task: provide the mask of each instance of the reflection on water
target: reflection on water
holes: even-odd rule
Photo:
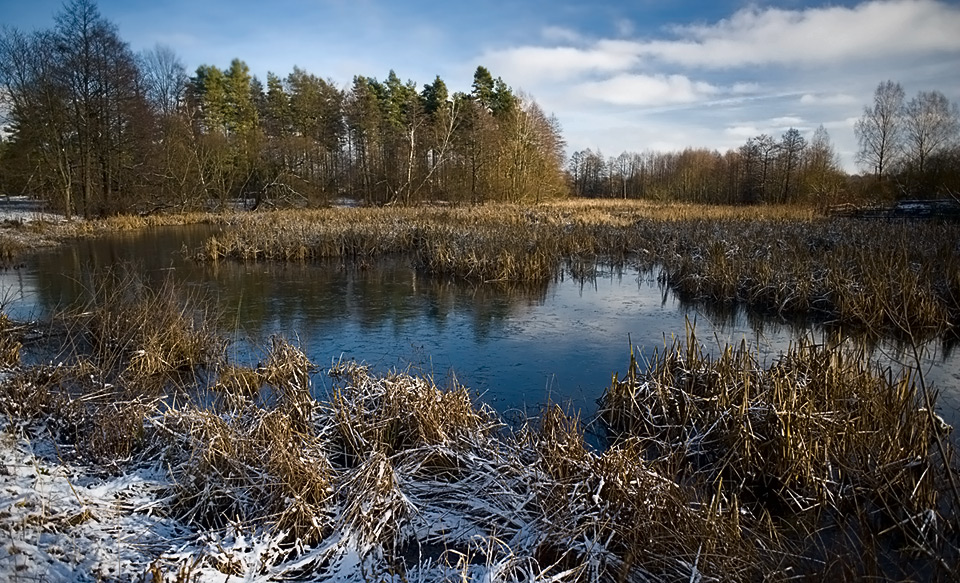
[[[630,342],[648,352],[683,334],[688,321],[695,324],[698,337],[710,348],[744,340],[759,348],[765,361],[772,360],[800,335],[811,334],[820,339],[827,333],[804,322],[772,318],[732,305],[685,304],[657,283],[655,273],[599,269],[591,281],[574,280],[568,274],[557,281],[532,288],[466,284],[422,276],[400,258],[363,268],[339,263],[311,264],[234,263],[198,264],[184,258],[183,250],[196,248],[216,227],[190,226],[112,235],[38,253],[21,269],[0,273],[0,299],[11,316],[18,319],[40,318],[85,296],[94,285],[95,274],[111,267],[135,268],[150,282],[172,277],[211,300],[220,315],[225,335],[231,339],[232,356],[250,364],[263,357],[271,334],[282,334],[300,345],[317,365],[326,366],[338,358],[361,360],[381,370],[412,367],[432,374],[440,384],[454,376],[502,412],[531,410],[550,400],[568,402],[588,416],[614,372],[626,370]],[[926,379],[940,389],[942,414],[953,424],[960,426],[960,358],[940,341],[926,345]],[[914,362],[911,351],[880,342],[871,353],[889,363]]]

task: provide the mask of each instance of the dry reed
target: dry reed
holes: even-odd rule
[[[66,346],[72,354],[85,353],[95,361],[99,370],[140,380],[150,377],[160,377],[218,362],[222,355],[224,343],[216,331],[216,325],[200,298],[184,296],[171,279],[167,279],[155,286],[135,276],[111,271],[93,277],[98,283],[96,288],[88,290],[87,303],[64,312],[58,319],[65,328]]]
[[[337,209],[240,215],[228,229],[206,241],[195,257],[206,261],[224,259],[298,261],[332,258],[364,262],[387,256],[409,257],[415,267],[428,273],[476,281],[543,282],[558,277],[564,265],[577,277],[589,277],[596,264],[630,265],[660,271],[662,280],[685,299],[712,302],[738,302],[771,313],[809,315],[831,322],[878,333],[936,335],[953,330],[960,315],[960,227],[950,224],[897,222],[893,223],[817,217],[810,212],[786,207],[741,208],[570,202],[536,206],[492,205],[465,208],[449,207]]]
[[[631,353],[631,366],[624,380],[616,378],[603,397],[600,415],[614,437],[614,443],[627,443],[680,483],[691,483],[703,499],[716,496],[757,516],[790,517],[788,522],[796,529],[794,544],[807,545],[822,534],[821,529],[838,529],[852,517],[860,517],[857,528],[865,529],[855,544],[896,532],[908,546],[926,554],[956,556],[956,546],[945,543],[932,523],[948,530],[957,522],[958,502],[950,493],[951,453],[945,457],[933,446],[945,429],[938,417],[927,412],[923,390],[909,374],[898,376],[868,368],[862,355],[848,354],[844,349],[802,342],[765,368],[745,346],[727,348],[716,358],[707,357],[691,331],[685,341],[676,341],[642,366]],[[812,566],[801,561],[794,567],[802,571]],[[863,549],[847,549],[852,555]]]
[[[22,344],[20,340],[20,336],[23,328],[13,323],[6,314],[0,312],[0,368],[8,368],[17,366],[20,361],[20,351]]]
[[[145,466],[168,475],[172,487],[151,508],[178,521],[185,533],[157,557],[129,568],[169,579],[234,576],[260,580],[311,580],[670,581],[735,581],[813,579],[829,576],[950,579],[949,562],[957,560],[957,507],[945,479],[951,453],[939,454],[933,443],[943,430],[912,378],[874,372],[841,348],[801,343],[768,367],[744,346],[723,348],[716,358],[707,357],[693,335],[662,350],[646,368],[631,355],[630,370],[605,393],[600,416],[611,432],[610,446],[599,452],[585,443],[582,422],[555,406],[511,431],[464,386],[438,387],[431,378],[404,372],[377,374],[355,363],[335,363],[331,392],[318,399],[311,382],[314,366],[299,348],[278,336],[257,368],[224,363],[208,381],[188,376],[180,392],[193,398],[154,397],[142,381],[148,370],[163,376],[167,367],[137,369],[133,358],[143,346],[143,316],[192,330],[171,289],[157,298],[137,286],[125,285],[113,310],[97,302],[63,320],[73,323],[63,348],[64,364],[23,367],[0,381],[0,410],[8,427],[34,435],[52,435],[63,457],[120,472]],[[201,362],[165,355],[157,362]],[[151,311],[130,309],[147,298]],[[176,316],[167,321],[155,314],[164,309]]]

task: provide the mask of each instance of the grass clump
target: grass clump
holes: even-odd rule
[[[376,452],[391,456],[415,452],[428,452],[425,460],[429,469],[443,469],[454,463],[462,448],[485,443],[500,425],[496,415],[486,406],[476,407],[466,388],[455,384],[450,390],[441,390],[428,378],[399,373],[382,377],[371,374],[367,367],[351,362],[340,362],[331,371],[331,375],[342,382],[331,394],[329,409],[324,412],[335,432],[335,442],[348,466],[355,460],[362,460]]]
[[[0,231],[0,267],[6,268],[13,264],[18,257],[28,248],[20,237],[11,235],[4,231]]]
[[[301,428],[297,419],[282,411],[253,408],[241,409],[221,414],[196,408],[182,408],[166,414],[155,423],[166,445],[165,452],[176,486],[172,507],[174,514],[187,523],[214,529],[226,528],[232,521],[270,529],[283,541],[312,545],[329,530],[328,502],[331,497],[331,471],[321,443],[314,434]]]
[[[94,278],[101,282],[97,288],[90,290],[87,303],[78,308],[65,312],[59,319],[64,325],[68,339],[69,353],[86,354],[96,363],[98,369],[124,375],[132,379],[165,376],[218,362],[222,355],[224,343],[216,331],[215,324],[198,298],[183,297],[173,281],[168,278],[156,286],[136,277],[108,273]]]
[[[20,351],[22,347],[20,340],[20,335],[22,328],[13,323],[5,313],[0,313],[0,368],[9,368],[16,367],[20,362]]]
[[[889,371],[870,370],[862,356],[851,355],[839,348],[800,342],[769,367],[761,366],[755,354],[744,347],[728,347],[716,358],[707,357],[691,332],[685,342],[678,341],[656,354],[644,369],[633,356],[625,379],[615,379],[603,397],[600,416],[611,433],[615,448],[624,443],[661,468],[663,474],[699,493],[699,500],[717,500],[754,516],[782,520],[781,535],[798,548],[818,546],[827,532],[832,536],[854,527],[857,536],[834,542],[855,557],[871,542],[884,549],[901,544],[930,557],[957,556],[957,546],[945,542],[944,535],[957,526],[959,500],[950,485],[956,468],[951,451],[934,447],[946,431],[940,419],[929,410],[923,387],[908,375],[893,377]],[[793,563],[795,572],[810,571],[815,560],[808,555]]]
[[[20,434],[29,435],[41,431],[50,432],[61,446],[61,451],[106,468],[117,468],[138,457],[147,446],[146,420],[158,410],[159,400],[149,395],[132,395],[116,386],[99,382],[100,374],[89,362],[83,360],[71,365],[39,365],[18,370],[0,383],[0,413],[9,423],[8,428]]]
[[[741,515],[737,506],[721,498],[701,500],[697,493],[645,457],[642,443],[625,440],[598,454],[585,446],[580,424],[553,405],[542,415],[536,432],[531,437],[530,447],[535,453],[534,467],[539,478],[535,485],[543,529],[535,552],[542,564],[557,563],[569,568],[578,568],[583,581],[718,579],[747,581],[764,578],[775,579],[785,577],[776,564],[782,550],[771,535],[762,532],[757,520]]]

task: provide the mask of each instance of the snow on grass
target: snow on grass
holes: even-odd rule
[[[579,422],[553,405],[539,418],[509,432],[489,409],[471,403],[462,387],[439,389],[429,379],[398,373],[377,377],[359,365],[337,365],[331,373],[337,380],[330,402],[302,402],[299,397],[310,393],[301,352],[278,342],[267,366],[259,370],[258,390],[279,392],[276,399],[252,402],[249,387],[218,385],[218,391],[247,391],[222,400],[227,405],[182,403],[146,411],[100,392],[68,407],[54,398],[31,409],[11,406],[26,393],[17,389],[15,376],[0,383],[0,581],[200,583],[291,581],[326,581],[406,583],[449,580],[497,582],[758,580],[787,578],[802,560],[770,525],[754,518],[764,506],[721,499],[719,487],[669,458],[644,459],[651,443],[624,438],[600,453],[586,447]],[[142,418],[142,442],[101,464],[84,443],[84,423],[103,423],[88,407],[98,398],[113,411]],[[60,384],[34,385],[31,393],[59,390]],[[75,423],[64,436],[62,418],[67,410]]]
[[[153,512],[157,502],[157,494],[169,487],[163,472],[148,468],[139,468],[119,476],[97,476],[87,467],[77,467],[56,458],[56,449],[49,438],[34,440],[18,437],[5,428],[0,434],[0,530],[0,581],[76,581],[115,580],[142,569],[158,552],[183,535],[183,527]]]
[[[66,219],[62,214],[43,211],[39,203],[24,196],[12,196],[0,198],[0,223],[8,222],[13,223],[27,223],[36,221],[55,222],[61,222]]]

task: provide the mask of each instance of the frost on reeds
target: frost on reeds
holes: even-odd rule
[[[667,284],[686,298],[714,302],[739,302],[769,312],[783,314],[808,314],[829,322],[873,333],[926,337],[946,333],[958,324],[957,278],[960,273],[960,227],[951,224],[881,223],[842,219],[803,222],[701,221],[687,224],[665,239],[658,262],[662,265]]]
[[[645,369],[637,363],[605,393],[601,415],[611,434],[608,446],[600,451],[586,444],[582,422],[554,405],[519,426],[509,427],[459,383],[439,388],[430,377],[403,372],[377,374],[356,363],[334,363],[331,388],[319,395],[311,383],[314,366],[296,345],[277,337],[257,367],[218,363],[207,377],[183,376],[176,395],[159,393],[129,366],[132,340],[108,345],[126,357],[100,358],[104,338],[135,339],[139,322],[111,316],[104,336],[88,331],[96,320],[90,314],[67,335],[64,350],[85,348],[59,365],[26,366],[0,377],[0,426],[10,439],[47,443],[22,465],[39,476],[84,467],[79,483],[99,486],[71,490],[77,507],[95,510],[46,529],[58,544],[117,549],[126,557],[116,580],[221,581],[229,577],[252,581],[429,581],[472,580],[497,582],[734,581],[824,579],[831,575],[948,579],[957,556],[957,501],[948,483],[951,460],[932,444],[943,429],[910,379],[875,374],[837,348],[802,344],[766,368],[746,348],[729,347],[714,360],[705,356],[694,338],[666,349]],[[124,509],[126,524],[166,524],[162,531],[140,529],[134,537],[102,520],[107,506]],[[123,502],[132,475],[153,476],[135,505]],[[37,578],[62,558],[51,554],[22,574]],[[82,566],[87,572],[108,573],[110,558],[94,558]]]
[[[169,410],[154,424],[165,445],[165,455],[177,485],[173,504],[176,514],[187,522],[210,528],[223,528],[232,521],[261,524],[265,520],[285,536],[309,545],[323,534],[328,522],[324,517],[331,486],[330,466],[313,426],[314,399],[310,391],[309,374],[313,367],[302,351],[280,338],[276,337],[264,368],[238,374],[239,369],[232,366],[216,385],[217,392],[233,394],[212,409],[192,405]],[[257,398],[263,386],[269,393]]]
[[[839,349],[802,341],[766,368],[746,346],[728,347],[716,358],[707,357],[691,331],[685,341],[676,340],[642,366],[631,353],[630,369],[624,379],[615,378],[603,398],[599,415],[613,436],[614,447],[633,447],[678,483],[690,484],[702,500],[713,499],[752,516],[772,517],[792,525],[792,543],[816,547],[822,536],[840,539],[832,553],[877,551],[866,542],[896,532],[898,542],[932,558],[935,569],[958,558],[956,545],[946,542],[944,535],[957,527],[960,500],[952,483],[957,466],[950,451],[933,447],[945,435],[943,421],[928,409],[924,388],[907,374],[894,376],[888,371],[870,370],[864,358]],[[844,549],[841,533],[852,524],[861,529]],[[800,560],[800,572],[812,567]]]
[[[746,580],[777,573],[779,551],[760,546],[770,538],[752,527],[750,519],[719,503],[701,504],[686,487],[660,474],[636,449],[618,446],[600,454],[585,445],[579,423],[555,408],[511,433],[488,407],[475,404],[464,387],[439,388],[430,378],[403,373],[376,375],[356,364],[338,364],[332,370],[337,382],[328,399],[308,403],[310,365],[298,348],[276,339],[266,364],[258,369],[229,369],[216,384],[218,393],[237,390],[237,398],[162,403],[79,396],[62,388],[91,378],[78,366],[38,371],[2,382],[5,419],[32,417],[19,431],[35,440],[54,435],[60,463],[95,463],[87,471],[96,476],[104,461],[117,472],[147,471],[162,478],[153,498],[128,511],[163,516],[177,525],[160,538],[147,531],[132,539],[83,523],[61,529],[65,538],[94,533],[136,555],[119,576],[136,578],[149,573],[156,581],[221,580],[227,575],[254,580],[439,581],[452,579],[497,581]],[[70,444],[93,443],[113,433],[137,437],[128,450],[118,442],[94,459]],[[10,405],[38,394],[30,411]],[[90,564],[90,570],[105,571],[105,565]]]

